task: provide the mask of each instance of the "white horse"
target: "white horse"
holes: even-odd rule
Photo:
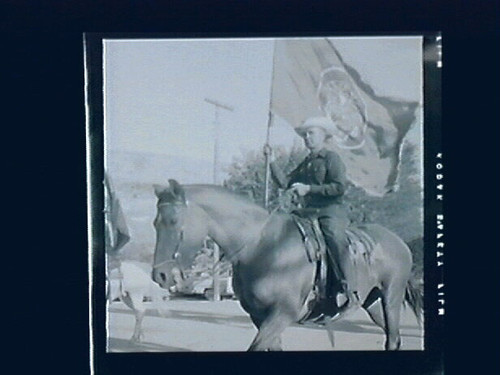
[[[133,310],[135,317],[135,325],[133,334],[131,338],[131,342],[140,342],[143,338],[142,324],[147,308],[144,302],[144,297],[150,297],[153,304],[158,312],[162,317],[166,316],[166,311],[162,304],[164,297],[169,298],[168,291],[160,288],[151,278],[151,272],[148,273],[138,262],[128,261],[121,261],[108,257],[107,293],[108,303],[111,304],[114,300],[118,298],[124,302],[129,308]]]

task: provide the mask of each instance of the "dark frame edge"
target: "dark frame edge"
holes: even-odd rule
[[[331,36],[421,36],[423,41],[424,121],[424,245],[425,315],[424,351],[408,351],[396,353],[368,352],[325,352],[247,353],[196,353],[197,365],[192,367],[201,369],[219,362],[222,369],[235,363],[249,364],[260,361],[258,367],[283,361],[289,362],[285,367],[295,371],[298,363],[303,363],[303,370],[308,369],[306,363],[319,363],[343,370],[349,362],[352,366],[350,373],[366,373],[375,374],[396,366],[410,374],[443,374],[444,360],[443,319],[437,316],[437,284],[443,276],[436,264],[435,238],[437,231],[435,223],[436,215],[443,210],[442,204],[436,202],[435,155],[442,150],[441,119],[441,79],[442,69],[437,67],[438,51],[436,39],[441,36],[441,32],[392,32],[388,33],[335,33]],[[260,37],[270,38],[296,36],[307,37],[324,36],[326,33],[276,33],[236,35],[232,33],[105,33],[84,33],[84,40],[86,73],[87,111],[88,162],[89,194],[92,226],[89,230],[91,234],[89,266],[92,278],[89,297],[92,301],[91,320],[94,373],[119,373],[125,369],[157,369],[172,365],[190,367],[193,363],[193,353],[106,353],[106,327],[102,317],[106,315],[105,297],[104,231],[102,212],[104,208],[104,193],[101,187],[104,179],[104,148],[103,45],[104,39],[123,38],[131,39],[138,38],[215,38],[236,37],[247,38]],[[365,363],[355,363],[356,357],[362,355]]]

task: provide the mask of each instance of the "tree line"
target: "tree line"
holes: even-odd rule
[[[351,224],[376,223],[383,225],[397,234],[408,244],[412,251],[414,258],[414,264],[417,272],[421,273],[423,266],[423,197],[422,178],[418,162],[417,148],[413,144],[406,142],[402,147],[398,178],[398,189],[389,193],[382,197],[371,196],[362,188],[349,182],[344,195],[344,201],[348,209]],[[228,189],[245,196],[257,204],[264,206],[266,167],[264,153],[252,151],[234,160],[227,169],[228,177],[224,182],[224,186]],[[295,144],[291,149],[277,147],[274,151],[276,158],[276,163],[287,173],[293,170],[307,154],[306,150]],[[268,205],[270,211],[278,207],[286,211],[290,210],[291,203],[287,194],[274,183],[271,178]]]

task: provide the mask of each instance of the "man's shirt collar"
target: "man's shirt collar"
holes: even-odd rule
[[[320,151],[313,153],[311,152],[308,157],[309,161],[310,160],[317,158],[325,158],[327,154],[327,150],[324,148],[323,147]]]

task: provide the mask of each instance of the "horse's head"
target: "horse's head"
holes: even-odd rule
[[[169,180],[169,186],[155,186],[155,193],[158,199],[157,206],[157,214],[154,221],[154,225],[156,232],[156,240],[152,279],[162,287],[168,289],[182,282],[183,271],[191,267],[196,254],[200,249],[207,234],[206,226],[200,221],[196,211],[187,200],[184,188],[176,180]]]

